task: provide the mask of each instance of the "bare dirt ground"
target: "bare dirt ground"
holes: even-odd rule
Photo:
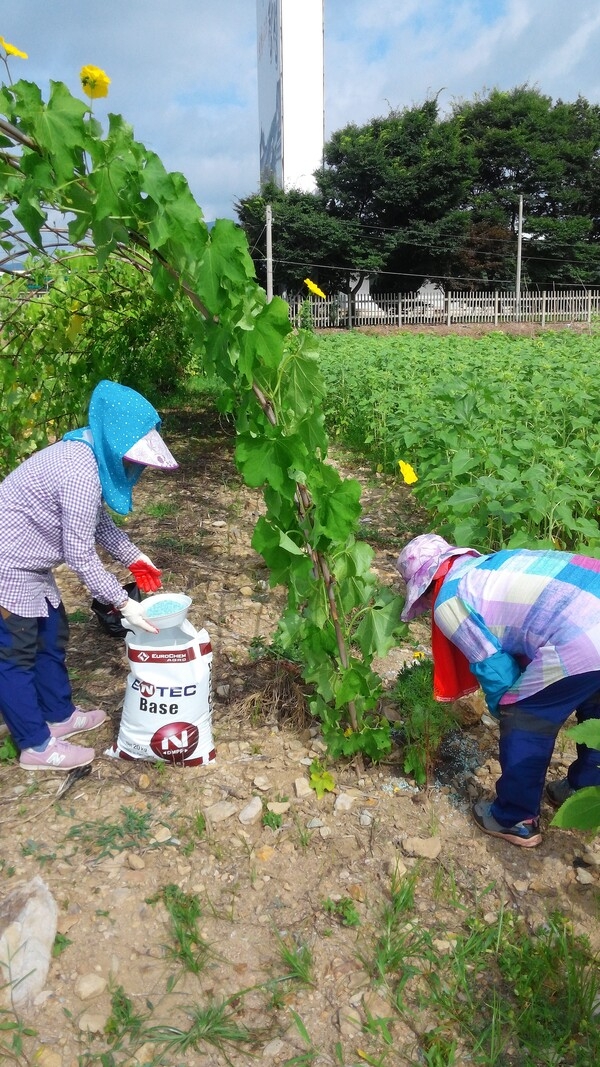
[[[368,967],[394,871],[416,872],[415,913],[445,953],[469,914],[492,923],[503,905],[522,916],[532,930],[557,908],[598,946],[599,851],[580,834],[546,829],[551,812],[544,810],[545,838],[541,848],[525,851],[480,834],[469,819],[471,799],[491,790],[498,771],[495,727],[480,720],[480,706],[428,789],[418,789],[403,774],[398,752],[381,766],[334,765],[335,790],[319,799],[307,785],[311,760],[325,757],[317,728],[302,716],[298,678],[248,654],[252,639],[269,638],[282,605],[281,591],[268,589],[266,568],[249,543],[262,504],[260,493],[244,488],[231,460],[233,441],[222,427],[182,411],[168,416],[165,433],[182,469],[172,476],[147,471],[135,492],[136,511],[126,525],[131,537],[163,570],[164,589],[192,596],[191,622],[207,629],[212,639],[216,760],[205,767],[183,768],[110,759],[101,754],[117,736],[127,670],[123,644],[102,633],[90,609],[90,595],[67,570],[59,575],[67,609],[73,616],[69,661],[78,704],[104,707],[111,721],[92,737],[98,754],[90,774],[57,799],[63,775],[26,773],[13,763],[0,766],[0,800],[3,829],[1,896],[40,874],[57,903],[60,945],[35,1006],[18,1017],[32,1031],[15,1051],[13,1030],[0,1031],[0,1061],[59,1067],[153,1063],[203,1065],[310,1064],[352,1067],[361,1062],[400,1065],[423,1062],[424,1035],[437,1023],[424,1009],[398,1013]],[[364,535],[373,543],[380,580],[397,585],[394,562],[401,544],[424,527],[405,487],[360,468],[353,471],[364,486]],[[193,958],[207,957],[195,974],[182,965],[166,900],[174,887],[198,903],[200,940],[191,946]],[[197,1030],[184,1042],[199,1011],[225,1002],[227,1017],[249,1031],[249,1043],[218,1050]],[[379,666],[388,684],[417,648],[428,649],[427,629],[423,624]],[[281,827],[239,819],[254,796],[279,807]],[[344,927],[330,911],[339,900],[353,901],[361,925]],[[310,963],[308,981],[284,980],[291,967],[286,950]],[[562,777],[568,752],[559,747],[550,774]],[[392,1047],[372,1022],[384,1017]]]

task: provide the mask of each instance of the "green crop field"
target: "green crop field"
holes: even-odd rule
[[[456,542],[486,549],[542,544],[554,548],[580,548],[593,555],[600,554],[597,487],[600,452],[599,404],[600,400],[600,334],[577,335],[566,331],[523,338],[493,332],[482,338],[405,334],[386,337],[352,334],[322,337],[319,362],[327,384],[326,417],[331,437],[362,454],[386,471],[398,470],[398,459],[411,463],[419,477],[413,489],[420,503],[430,510],[436,529]]]

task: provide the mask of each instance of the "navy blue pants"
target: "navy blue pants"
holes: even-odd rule
[[[578,722],[600,718],[600,671],[562,679],[536,694],[517,703],[500,707],[500,742],[499,757],[502,773],[496,784],[497,797],[492,807],[492,814],[501,825],[508,826],[539,815],[545,779],[559,729],[575,710]],[[600,751],[578,743],[577,757],[568,770],[568,782],[575,789],[591,786],[600,786]]]
[[[56,609],[47,601],[49,612],[48,618],[25,618],[0,609],[0,710],[16,744],[20,749],[41,745],[48,740],[50,734],[47,723],[62,722],[69,718],[74,709],[71,687],[66,666],[66,650],[69,633],[68,619],[62,602]]]

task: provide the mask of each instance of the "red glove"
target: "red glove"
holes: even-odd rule
[[[128,568],[134,577],[137,585],[141,592],[146,593],[154,592],[162,587],[161,578],[162,571],[156,568],[148,557],[142,554]]]

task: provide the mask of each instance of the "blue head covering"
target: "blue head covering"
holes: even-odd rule
[[[151,430],[160,426],[160,418],[156,410],[141,394],[130,388],[104,379],[97,385],[92,394],[88,411],[89,427],[71,431],[64,435],[64,440],[82,440],[91,446],[97,461],[103,497],[109,507],[119,514],[128,514],[132,509],[132,489],[144,470],[143,466],[134,466],[129,470],[125,469],[123,458],[130,448]]]

